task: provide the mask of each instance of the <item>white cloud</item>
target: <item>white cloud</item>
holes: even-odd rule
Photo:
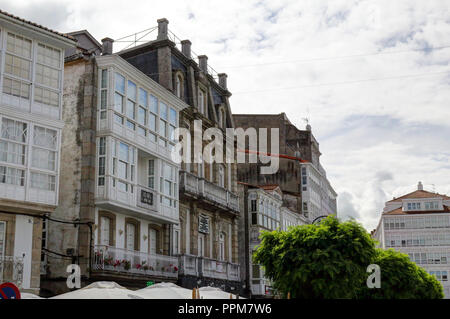
[[[157,18],[166,17],[170,20],[169,28],[182,39],[189,38],[196,53],[208,55],[210,64],[219,72],[226,72],[232,93],[231,104],[234,113],[277,113],[284,111],[295,124],[303,126],[302,118],[308,114],[323,154],[322,159],[332,184],[340,194],[342,214],[355,216],[369,229],[375,227],[385,200],[402,192],[412,191],[419,180],[441,192],[450,192],[449,135],[450,65],[450,47],[428,52],[416,51],[423,48],[448,46],[450,30],[450,1],[375,0],[331,1],[308,0],[260,1],[86,1],[1,1],[0,5],[4,10],[61,31],[88,30],[99,40],[106,36],[117,38],[155,26]],[[307,87],[311,85],[347,82],[377,78],[396,77],[404,75],[424,75],[418,77]],[[352,55],[404,51],[408,52],[341,58]],[[311,60],[304,62],[278,63],[293,60]],[[388,174],[390,178],[380,178],[381,174]],[[449,72],[444,74],[425,75],[439,72]],[[332,58],[313,61],[320,58]]]

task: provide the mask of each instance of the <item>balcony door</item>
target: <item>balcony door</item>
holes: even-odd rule
[[[218,259],[222,261],[225,260],[225,235],[222,233],[220,233],[219,238],[219,254]]]
[[[149,231],[149,250],[150,254],[157,254],[157,230],[150,228]]]
[[[102,216],[101,219],[100,240],[100,244],[103,245],[109,246],[110,244],[110,227],[111,227],[110,223],[110,219],[107,217]]]
[[[136,226],[133,224],[129,223],[127,224],[126,225],[126,249],[129,250],[136,250],[135,244],[136,234]]]
[[[198,237],[198,256],[202,257],[205,256],[205,235],[203,234],[199,234]]]

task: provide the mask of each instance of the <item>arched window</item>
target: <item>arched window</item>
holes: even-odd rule
[[[177,97],[182,98],[183,98],[183,78],[181,74],[176,74],[175,79],[175,93]]]

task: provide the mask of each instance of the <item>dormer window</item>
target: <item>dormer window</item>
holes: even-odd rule
[[[207,96],[206,92],[202,89],[199,89],[198,94],[198,109],[200,113],[205,114],[206,107],[207,103]]]
[[[183,83],[184,85],[183,77],[181,73],[177,73],[175,77],[175,93],[178,98],[182,99],[183,97]]]
[[[226,120],[225,111],[222,106],[222,108],[219,109],[218,121],[221,128],[225,129],[226,127]]]
[[[408,212],[410,210],[420,210],[421,208],[421,203],[419,202],[411,202],[413,203],[409,203],[407,204],[407,208]]]

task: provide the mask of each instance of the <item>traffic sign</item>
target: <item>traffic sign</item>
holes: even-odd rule
[[[15,285],[12,283],[4,283],[0,285],[0,299],[21,299],[21,295],[19,290],[16,285]]]

